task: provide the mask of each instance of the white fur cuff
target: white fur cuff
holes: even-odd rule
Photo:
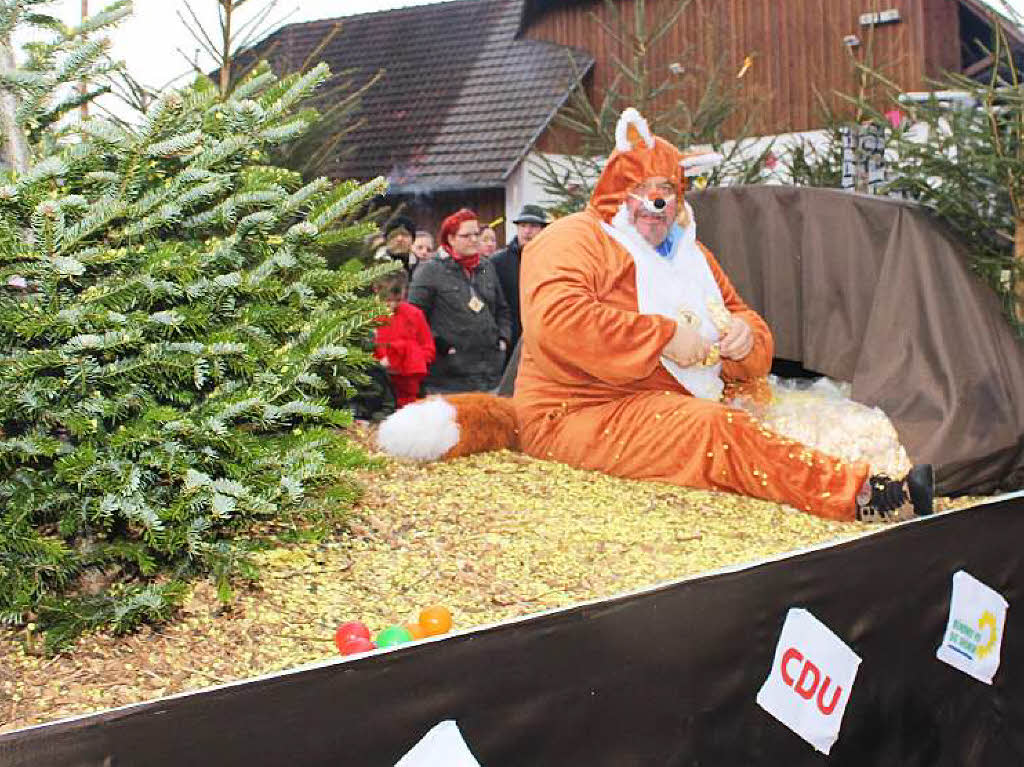
[[[458,443],[460,434],[455,409],[447,400],[439,396],[406,405],[382,422],[377,435],[378,446],[390,456],[420,461],[430,461],[438,459]]]

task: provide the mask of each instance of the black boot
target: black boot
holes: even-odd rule
[[[919,464],[912,467],[905,480],[916,516],[923,516],[932,514],[935,491],[934,480],[934,471],[931,464]]]
[[[872,475],[868,480],[871,491],[871,497],[867,504],[858,506],[857,517],[859,521],[872,522],[900,522],[919,516],[930,515],[933,510],[934,488],[934,473],[931,464],[922,464],[914,466],[902,480],[895,480],[885,475]]]

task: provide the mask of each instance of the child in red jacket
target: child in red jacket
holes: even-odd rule
[[[397,271],[382,278],[374,285],[378,296],[386,303],[391,313],[386,322],[376,330],[374,355],[388,373],[399,408],[418,399],[420,385],[435,357],[435,347],[430,328],[422,311],[406,301],[408,277],[404,271]]]

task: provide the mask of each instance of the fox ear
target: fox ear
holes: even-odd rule
[[[683,230],[688,228],[693,220],[693,212],[691,207],[688,202],[684,198],[682,205],[679,206],[679,211],[677,217],[677,222]]]
[[[639,147],[641,140],[645,143],[649,149],[654,149],[654,139],[647,122],[634,107],[629,107],[621,114],[616,127],[616,151],[630,151]]]
[[[637,146],[642,139],[641,135],[635,124],[629,123],[627,126],[627,140],[630,146],[633,147]]]

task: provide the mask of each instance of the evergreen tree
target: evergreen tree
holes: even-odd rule
[[[910,123],[918,126],[914,132],[898,132],[896,147],[898,163],[888,188],[927,205],[962,235],[971,250],[973,268],[1002,295],[1008,314],[1019,334],[1024,334],[1024,88],[1021,83],[1019,65],[999,31],[996,62],[988,81],[980,83],[958,74],[951,74],[935,85],[936,90],[956,90],[968,96],[964,105],[946,105],[934,96],[925,103],[901,104]]]
[[[330,76],[325,65],[280,80],[261,66],[225,98],[207,78],[160,98],[140,126],[127,127],[99,118],[64,124],[50,118],[64,105],[74,105],[61,86],[81,79],[96,61],[67,43],[71,33],[90,43],[99,23],[87,31],[54,29],[54,40],[36,49],[27,69],[6,72],[0,86],[20,99],[16,123],[28,133],[31,156],[24,171],[6,171],[0,187],[0,417],[0,619],[13,625],[36,622],[54,650],[90,627],[127,631],[141,621],[165,618],[182,596],[185,578],[212,571],[225,599],[233,577],[253,575],[243,550],[231,539],[257,521],[303,514],[321,487],[331,488],[342,503],[355,493],[346,469],[365,460],[334,427],[349,423],[349,413],[330,407],[331,393],[351,391],[352,378],[371,361],[363,345],[381,308],[362,288],[391,266],[362,271],[326,269],[324,247],[362,240],[375,226],[358,217],[364,202],[383,191],[384,181],[335,184],[264,164],[269,152],[303,134],[309,120],[294,108]],[[34,0],[0,0],[0,23],[16,22]]]
[[[343,23],[336,21],[299,64],[291,61],[287,53],[279,50],[277,41],[267,43],[265,39],[284,19],[271,16],[278,6],[278,0],[267,0],[261,4],[245,0],[204,0],[217,6],[217,29],[207,29],[200,21],[199,16],[186,0],[186,13],[178,12],[178,16],[197,46],[213,64],[214,76],[222,96],[226,96],[262,61],[267,61],[278,74],[305,73],[319,62],[324,52],[342,31]],[[277,147],[273,156],[275,164],[298,171],[306,177],[322,172],[334,160],[355,150],[352,146],[342,146],[342,140],[358,125],[357,116],[362,96],[383,77],[384,71],[379,71],[357,86],[354,70],[333,74],[330,82],[315,93],[304,115],[309,122],[308,130],[293,140]],[[197,56],[187,57],[197,74],[204,71]]]
[[[25,170],[29,157],[29,143],[56,136],[49,129],[68,113],[109,90],[107,86],[94,84],[117,67],[106,55],[107,41],[96,34],[114,26],[130,12],[130,0],[118,0],[76,28],[68,29],[54,17],[36,12],[50,0],[0,0],[0,113],[4,142],[4,156],[9,165],[20,172]],[[52,39],[25,45],[26,62],[19,67],[15,63],[12,36],[16,28],[36,28],[50,32]],[[93,86],[77,87],[88,81],[94,82]]]
[[[1020,55],[1008,44],[1002,25],[1009,22],[1020,26],[1022,19],[1007,8],[1010,19],[991,13],[992,46],[975,40],[976,47],[991,63],[988,75],[980,81],[956,72],[928,82],[933,94],[926,100],[909,99],[885,73],[868,62],[856,63],[863,84],[858,93],[843,97],[857,112],[856,120],[888,126],[886,111],[899,110],[905,119],[899,129],[886,131],[887,179],[881,192],[902,196],[928,206],[960,235],[969,248],[972,268],[1000,294],[1008,319],[1020,335],[1024,335],[1024,91]],[[830,186],[841,157],[840,121],[829,120],[829,150],[813,159],[798,154],[790,169],[794,182]]]

